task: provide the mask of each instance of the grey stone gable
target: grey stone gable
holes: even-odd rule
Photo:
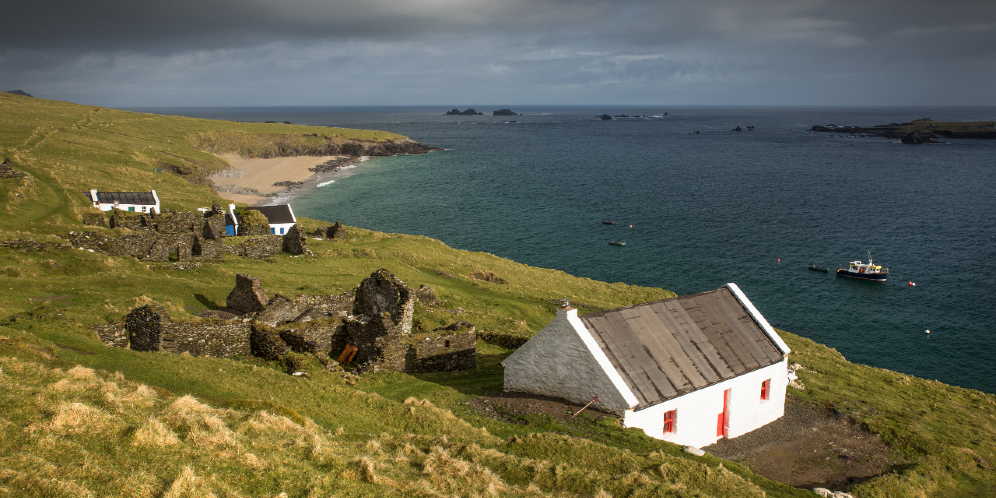
[[[579,317],[609,360],[639,401],[638,410],[767,366],[782,361],[784,354],[727,287],[716,290],[588,314]]]

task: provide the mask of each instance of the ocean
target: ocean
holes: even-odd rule
[[[947,139],[938,145],[906,146],[896,140],[805,132],[814,125],[877,125],[928,117],[937,120],[995,120],[996,108],[605,107],[510,106],[522,116],[492,117],[490,111],[509,106],[475,106],[486,116],[443,116],[451,107],[339,107],[134,109],[146,112],[243,121],[290,121],[297,124],[388,130],[446,150],[423,155],[371,158],[292,202],[297,215],[381,231],[426,235],[456,248],[488,252],[526,264],[605,281],[666,288],[682,295],[715,289],[730,281],[737,284],[772,325],[838,349],[848,360],[996,394],[996,198],[996,141]],[[867,261],[869,253],[876,263],[892,270],[886,284],[841,278],[807,269],[812,263],[834,269],[853,260]],[[606,114],[636,116],[603,121],[597,117]],[[625,241],[625,247],[608,245],[609,241]]]

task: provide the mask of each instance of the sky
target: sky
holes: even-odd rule
[[[445,107],[507,105],[738,105],[847,106],[996,105],[996,2],[987,0],[671,0],[613,2],[580,0],[172,0],[164,3],[133,0],[13,0],[4,6],[0,34],[0,90],[20,89],[41,98],[113,107],[340,105],[438,105]]]

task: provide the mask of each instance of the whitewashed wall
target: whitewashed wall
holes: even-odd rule
[[[621,415],[637,401],[614,370],[607,371],[600,360],[608,361],[577,317],[577,310],[558,309],[556,318],[536,335],[502,362],[504,369],[504,391],[517,391],[561,398],[585,405],[597,396],[600,403],[594,406],[601,410]],[[620,392],[618,384],[623,384],[624,392]],[[604,358],[595,358],[599,354]]]
[[[648,436],[682,445],[700,447],[715,443],[718,439],[717,428],[718,415],[723,411],[724,391],[731,388],[729,437],[733,438],[751,431],[780,418],[784,413],[784,403],[787,384],[787,358],[782,361],[645,409],[636,412],[629,410],[625,413],[624,426],[642,428]],[[676,415],[677,421],[675,433],[663,435],[663,422],[664,412],[677,409]],[[761,401],[760,396],[762,381],[771,379],[769,399]]]

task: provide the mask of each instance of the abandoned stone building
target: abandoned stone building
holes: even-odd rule
[[[293,225],[285,231],[284,235],[263,235],[247,237],[239,244],[225,245],[220,240],[226,233],[226,211],[216,204],[204,213],[167,211],[163,212],[130,213],[114,209],[106,225],[103,213],[83,213],[84,222],[93,226],[108,226],[112,228],[125,228],[133,232],[125,235],[112,235],[95,232],[71,232],[67,237],[73,247],[87,249],[114,256],[130,256],[143,260],[154,262],[201,260],[221,260],[225,252],[251,259],[264,259],[283,252],[295,255],[310,254],[306,238],[297,225]]]
[[[278,361],[289,352],[313,354],[325,363],[335,359],[343,364],[361,364],[372,370],[383,368],[409,373],[471,369],[476,367],[476,333],[472,323],[458,322],[432,333],[412,334],[415,292],[387,270],[381,269],[362,281],[353,294],[316,296],[301,295],[291,299],[280,294],[269,297],[259,279],[243,274],[236,275],[236,285],[227,298],[225,309],[206,312],[203,316],[212,317],[186,321],[174,321],[161,306],[152,304],[136,308],[117,323],[93,327],[105,345],[143,351],[158,351],[227,358],[255,356]]]

